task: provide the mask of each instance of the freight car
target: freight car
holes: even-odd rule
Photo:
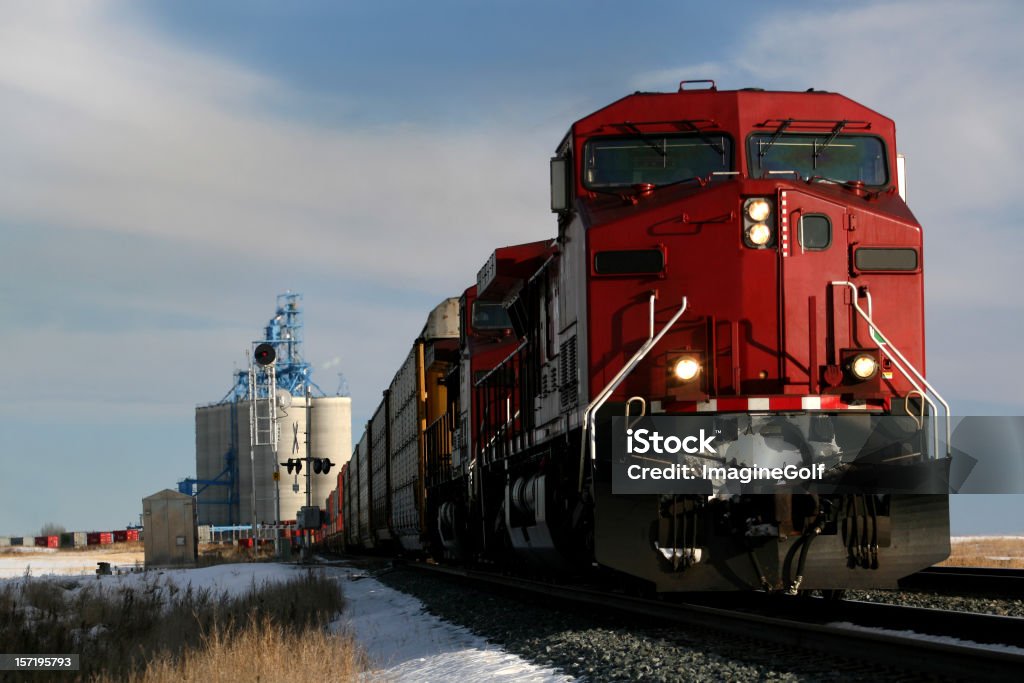
[[[691,415],[712,433],[721,473],[751,464],[743,449],[760,448],[778,461],[848,471],[892,464],[942,471],[946,464],[938,421],[949,408],[925,378],[922,228],[906,204],[893,121],[839,94],[824,92],[719,91],[712,82],[684,82],[674,93],[634,93],[574,123],[551,159],[551,207],[558,220],[553,240],[496,249],[478,273],[475,285],[435,308],[369,422],[345,474],[342,539],[347,547],[380,548],[474,562],[578,572],[599,568],[649,582],[659,591],[884,587],[949,555],[948,498],[943,492],[916,493],[857,487],[821,493],[795,482],[777,481],[768,489],[732,489],[718,481],[710,491],[613,492],[626,415],[632,420]]]

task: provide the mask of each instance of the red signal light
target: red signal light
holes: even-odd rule
[[[271,344],[267,343],[261,343],[254,349],[254,358],[257,363],[262,366],[267,366],[273,363],[276,359],[276,352]]]

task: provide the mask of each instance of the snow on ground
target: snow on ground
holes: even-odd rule
[[[425,613],[423,604],[415,598],[390,588],[354,569],[339,569],[339,575],[348,604],[345,612],[334,627],[348,628],[362,645],[378,668],[373,675],[389,681],[441,681],[464,682],[490,681],[517,682],[558,682],[575,680],[550,669],[532,664],[516,655],[508,653],[466,630],[443,621],[436,616]]]
[[[173,585],[183,590],[191,586],[193,590],[209,590],[215,594],[226,594],[231,597],[248,592],[251,587],[288,580],[303,570],[296,565],[272,563],[237,563],[190,569],[161,569],[135,573],[91,578],[91,582],[99,581],[104,589],[133,587],[137,588],[154,583],[159,586]]]
[[[378,668],[369,677],[392,681],[441,681],[470,682],[483,681],[558,683],[574,680],[549,668],[536,666],[487,642],[463,628],[455,626],[427,613],[419,600],[390,588],[352,568],[334,566],[324,570],[341,582],[347,603],[346,611],[331,625],[335,631],[346,629],[355,636]],[[235,595],[246,592],[254,585],[286,580],[305,569],[293,564],[271,563],[247,563],[225,564],[202,568],[154,570],[97,577],[95,573],[96,561],[110,561],[89,553],[63,552],[31,552],[0,555],[0,584],[21,584],[29,567],[32,580],[55,574],[66,589],[73,591],[86,586],[98,586],[106,592],[151,586],[166,590],[172,585],[183,591],[188,587]]]
[[[287,580],[303,570],[296,565],[271,563],[247,563],[225,564],[193,569],[154,569],[149,571],[99,576],[94,575],[95,561],[88,570],[72,575],[68,565],[56,567],[67,571],[48,572],[36,571],[36,558],[25,557],[20,572],[16,568],[5,578],[0,578],[0,583],[21,583],[24,579],[26,566],[31,565],[32,570],[30,580],[38,579],[59,578],[62,586],[71,591],[86,586],[107,591],[115,591],[131,588],[140,589],[152,587],[164,590],[173,587],[178,590],[184,590],[191,586],[193,590],[208,590],[217,595],[225,594],[233,596],[245,593],[254,586]],[[75,582],[78,586],[72,587]]]
[[[101,551],[60,551],[55,549],[32,547],[12,547],[4,549],[4,553],[0,555],[0,579],[23,576],[27,570],[34,576],[54,574],[59,575],[73,575],[94,574],[99,562],[108,562],[115,567],[130,568],[143,562],[143,553],[139,551],[105,552]]]

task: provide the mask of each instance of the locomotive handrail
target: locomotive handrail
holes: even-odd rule
[[[910,382],[934,411],[936,407],[935,403],[927,396],[927,392],[931,393],[944,408],[946,416],[945,424],[947,458],[951,456],[951,409],[949,404],[881,331],[871,317],[872,303],[870,292],[864,292],[868,302],[869,312],[865,312],[858,303],[858,289],[856,285],[848,281],[833,281],[829,284],[836,286],[847,286],[852,290],[851,305],[874,333],[873,337],[878,343],[880,348],[887,348],[898,360],[890,359],[896,367]],[[938,447],[938,425],[933,423],[934,437]],[[913,376],[904,368],[901,362],[909,369]]]
[[[592,462],[596,457],[596,436],[591,419],[604,404],[610,396],[684,313],[687,307],[687,298],[683,296],[680,308],[664,327],[655,335],[654,309],[656,294],[652,292],[649,301],[649,338],[625,365],[587,407],[583,416],[583,437],[581,441],[580,473],[579,478],[579,491],[582,492],[584,467],[588,446]]]
[[[530,340],[523,340],[516,348],[504,358],[493,368],[474,382],[474,387],[480,387],[493,375],[504,368],[505,364],[509,362],[527,346]]]

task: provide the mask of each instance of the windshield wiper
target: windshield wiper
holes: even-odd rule
[[[710,147],[719,154],[721,158],[725,161],[725,152],[724,147],[716,143],[705,135],[703,131],[695,125],[694,121],[686,120],[681,120],[676,123],[684,125],[692,132],[696,134],[705,145]]]
[[[759,144],[757,150],[757,159],[764,159],[768,152],[779,138],[786,129],[789,128],[789,124],[793,123],[793,119],[785,119],[775,130],[775,134],[772,135],[772,139],[767,142]]]
[[[622,125],[635,134],[636,138],[659,154],[662,158],[666,158],[667,156],[666,152],[660,148],[647,137],[637,126],[626,120]]]
[[[708,182],[704,178],[697,176],[693,176],[691,177],[685,178],[661,184],[652,184],[651,190],[658,190],[669,187],[695,181],[702,187]]]
[[[827,139],[818,148],[816,140],[813,153],[814,161],[814,167],[817,168],[817,160],[820,155],[836,138],[849,121],[844,120],[837,122]]]

